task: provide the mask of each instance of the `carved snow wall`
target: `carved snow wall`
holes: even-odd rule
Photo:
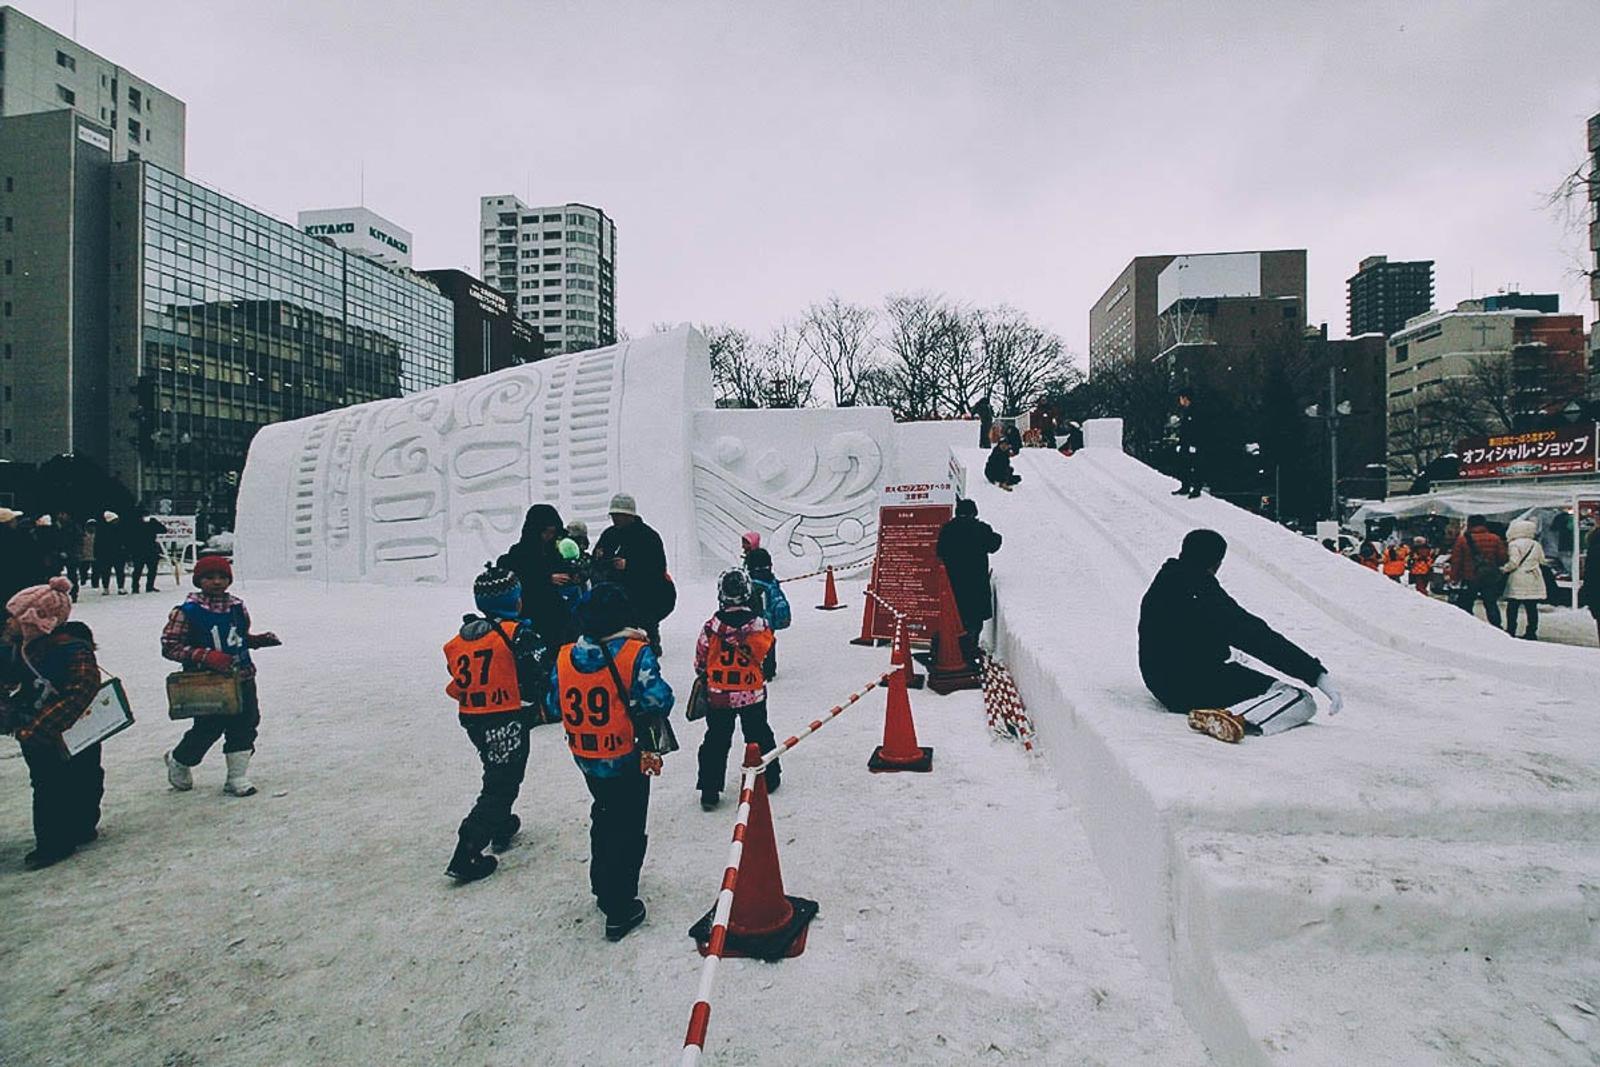
[[[253,577],[306,577],[341,581],[464,582],[517,539],[526,509],[537,501],[554,504],[565,519],[584,519],[596,538],[605,525],[610,496],[621,489],[635,494],[641,512],[661,533],[674,560],[696,550],[687,457],[691,412],[711,404],[710,370],[703,337],[688,328],[515,368],[402,398],[360,405],[261,429],[252,443],[240,488],[236,542],[240,567]]]
[[[889,410],[880,408],[782,410],[706,410],[695,414],[693,438],[693,476],[695,519],[705,571],[739,561],[741,532],[751,530],[761,533],[779,578],[820,569],[824,565],[842,566],[871,559],[877,541],[877,491],[897,474],[896,428]]]
[[[526,509],[536,502],[552,503],[566,520],[584,519],[597,539],[613,492],[632,492],[644,517],[663,536],[675,574],[711,573],[738,560],[741,532],[760,531],[780,576],[870,560],[876,546],[878,490],[890,482],[927,479],[947,469],[949,427],[897,427],[886,408],[724,411],[713,408],[710,365],[704,338],[688,326],[615,346],[551,359],[405,397],[361,405],[263,428],[253,440],[240,488],[236,550],[241,573],[256,577],[298,577],[334,581],[466,583],[517,539]]]

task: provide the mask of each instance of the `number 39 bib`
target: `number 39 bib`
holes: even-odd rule
[[[580,759],[614,759],[631,753],[634,748],[634,726],[627,712],[627,694],[618,690],[611,672],[603,666],[596,672],[581,672],[572,661],[574,646],[566,646],[558,660],[557,679],[564,726],[570,750]],[[637,658],[646,643],[631,639],[624,642],[615,657],[616,672],[624,681],[632,679]]]

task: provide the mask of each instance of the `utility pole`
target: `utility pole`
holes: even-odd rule
[[[1337,367],[1330,363],[1328,370],[1328,402],[1326,412],[1317,404],[1313,404],[1304,409],[1307,417],[1323,419],[1327,425],[1330,471],[1330,517],[1335,521],[1342,521],[1339,503],[1338,480],[1338,423],[1341,417],[1352,413],[1349,401],[1339,401],[1337,397]]]

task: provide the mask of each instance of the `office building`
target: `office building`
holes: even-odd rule
[[[1157,307],[1157,280],[1160,273],[1175,257],[1170,255],[1135,256],[1090,309],[1089,356],[1090,376],[1131,361],[1149,362],[1158,354]]]
[[[307,235],[322,237],[335,246],[391,267],[410,268],[412,263],[410,232],[365,207],[299,211],[297,219],[299,227]]]
[[[166,498],[177,511],[204,511],[214,524],[226,525],[249,440],[261,425],[449,383],[454,371],[453,305],[431,281],[348,252],[145,160],[114,162],[106,144],[109,131],[69,110],[0,119],[0,181],[4,184],[0,256],[9,272],[0,276],[0,457],[35,464],[67,451],[95,459],[149,507]]]
[[[1589,279],[1592,308],[1590,340],[1590,395],[1592,400],[1600,401],[1600,113],[1590,117],[1587,124],[1587,146],[1590,156],[1588,192],[1591,206],[1589,240],[1592,257],[1592,269]]]
[[[1362,259],[1356,274],[1347,280],[1348,331],[1351,338],[1373,333],[1389,336],[1399,331],[1409,319],[1426,313],[1433,307],[1433,260],[1390,262],[1386,256],[1376,255]]]
[[[1583,399],[1587,375],[1582,314],[1560,313],[1557,295],[1510,293],[1459,302],[1455,309],[1416,316],[1388,340],[1386,396],[1392,488],[1407,486],[1432,460],[1453,449],[1458,438],[1480,432],[1537,429],[1563,421]]]
[[[610,345],[616,342],[615,301],[616,236],[613,221],[600,209],[576,203],[531,207],[511,195],[481,197],[480,216],[483,281],[514,299],[517,313],[541,331],[548,355]]]
[[[95,123],[93,136],[107,137],[107,150],[114,161],[144,159],[180,175],[184,171],[186,110],[184,102],[9,6],[0,7],[0,118],[69,109]]]
[[[1299,341],[1306,324],[1306,250],[1244,252],[1140,256],[1131,261],[1091,310],[1091,373],[1131,359],[1166,359],[1172,369],[1204,354]]]
[[[541,359],[545,354],[543,339],[539,330],[516,315],[507,296],[462,270],[423,270],[422,275],[434,283],[454,305],[454,380],[458,381]]]

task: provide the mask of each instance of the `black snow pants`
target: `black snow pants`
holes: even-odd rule
[[[52,744],[31,742],[21,747],[29,771],[33,794],[32,816],[37,849],[44,854],[67,852],[87,840],[98,824],[101,815],[100,804],[104,791],[104,775],[101,763],[101,744],[95,744],[69,759]]]
[[[590,874],[591,890],[601,911],[609,918],[626,916],[638,895],[640,874],[648,840],[646,829],[651,778],[632,767],[615,777],[597,777],[584,774],[585,782],[593,798],[591,809],[591,855]]]
[[[472,808],[459,826],[459,840],[474,853],[479,853],[509,825],[512,807],[520,791],[529,754],[530,712],[526,709],[516,711],[458,716],[478,753],[483,767],[480,792]]]
[[[767,704],[764,700],[742,708],[722,709],[710,708],[705,716],[706,732],[698,752],[698,770],[697,789],[721,793],[725,785],[728,758],[736,718],[740,724],[745,742],[757,744],[763,754],[773,749],[776,745],[774,734],[768,722]],[[780,763],[775,761],[767,767],[765,775],[769,791],[775,788],[781,775]]]
[[[1152,685],[1152,691],[1169,711],[1183,715],[1196,708],[1217,709],[1226,708],[1243,700],[1263,694],[1274,684],[1275,679],[1238,663],[1226,662],[1206,672],[1203,676],[1181,679],[1178,687],[1157,689]]]

